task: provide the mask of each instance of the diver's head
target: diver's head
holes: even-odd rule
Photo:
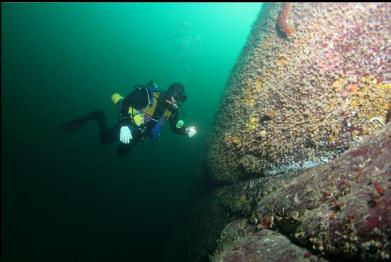
[[[180,103],[184,103],[187,98],[187,97],[185,94],[184,86],[180,83],[175,83],[171,84],[165,93],[166,101],[169,104],[175,109],[177,109],[179,105],[177,104]]]

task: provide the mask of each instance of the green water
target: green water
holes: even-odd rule
[[[201,169],[203,150],[229,76],[261,7],[259,3],[70,3],[59,4],[51,3],[20,4],[2,3],[2,236],[2,261],[183,261],[185,250],[185,237],[184,224],[186,213],[207,190]],[[118,112],[110,100],[112,92],[128,93],[135,84],[143,84],[152,79],[164,89],[173,82],[183,82],[189,98],[184,105],[186,123],[197,126],[198,134],[192,138],[177,136],[166,126],[158,143],[147,140],[139,145],[123,160],[115,156],[116,143],[105,145],[99,144],[97,124],[93,122],[69,135],[62,134],[59,127],[62,123],[98,108],[104,109],[111,126],[118,120]]]

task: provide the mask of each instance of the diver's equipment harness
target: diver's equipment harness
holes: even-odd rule
[[[147,85],[135,85],[135,89],[141,90],[144,89],[147,95],[148,103],[144,108],[139,109],[139,110],[133,107],[129,107],[128,113],[133,127],[137,129],[142,136],[144,134],[147,128],[147,124],[151,121],[155,121],[155,124],[151,131],[152,137],[155,139],[160,136],[160,132],[163,126],[165,120],[166,120],[171,116],[172,112],[166,108],[162,116],[157,119],[153,117],[155,111],[158,104],[158,99],[163,91],[151,80]],[[121,106],[123,98],[120,94],[116,93],[112,95],[112,100],[114,104]]]
[[[146,112],[152,105],[153,107],[153,102],[155,102],[154,97],[154,91],[158,90],[158,86],[151,81],[146,85],[136,85],[135,88],[139,90],[144,89],[146,93],[148,101],[148,103],[145,107],[140,110],[138,110],[133,107],[129,107],[129,111],[128,112],[130,116],[132,124],[137,128],[140,133],[140,134],[144,134],[146,130],[147,126],[147,123],[150,121],[158,122],[159,120],[152,117],[153,116],[146,113]],[[156,90],[151,90],[149,89],[153,89],[151,87]],[[155,106],[153,111],[155,110],[156,106]]]

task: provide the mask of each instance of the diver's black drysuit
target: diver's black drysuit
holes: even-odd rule
[[[122,157],[126,156],[128,153],[143,137],[148,136],[152,137],[151,131],[157,122],[153,121],[147,122],[143,128],[138,127],[132,122],[132,118],[128,112],[130,106],[140,111],[148,105],[148,95],[144,88],[137,88],[137,89],[128,94],[122,101],[120,105],[120,121],[110,128],[108,127],[105,114],[102,109],[96,110],[82,117],[69,122],[61,126],[65,134],[86,124],[92,120],[96,120],[98,124],[101,143],[106,144],[119,140],[121,126],[128,126],[130,129],[132,134],[132,138],[129,144],[120,143],[117,149],[117,156]],[[153,119],[160,119],[165,111],[167,109],[172,112],[168,120],[169,123],[173,132],[180,135],[186,135],[186,127],[177,128],[176,125],[180,115],[177,109],[172,108],[169,104],[165,103],[166,96],[165,93],[161,93],[153,115]]]

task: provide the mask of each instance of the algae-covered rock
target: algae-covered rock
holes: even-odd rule
[[[215,188],[212,194],[194,210],[190,238],[189,261],[289,261],[323,260],[340,261],[390,261],[391,255],[391,3],[301,3],[270,3],[264,4],[230,79],[206,148],[205,164],[209,179]],[[272,247],[265,239],[274,239]],[[272,249],[272,256],[266,252]]]
[[[291,179],[285,181],[283,186],[271,193],[261,198],[257,203],[257,209],[254,214],[261,226],[270,229],[277,229],[314,252],[331,256],[359,261],[389,261],[391,254],[391,122],[357,148],[346,152],[334,160],[318,167],[299,172]]]
[[[324,164],[293,173],[259,178],[234,184],[220,188],[210,195],[208,201],[214,205],[203,205],[205,211],[198,214],[204,219],[192,222],[199,228],[207,226],[205,233],[210,239],[208,257],[215,250],[221,253],[240,256],[241,261],[251,261],[253,254],[257,258],[262,255],[242,252],[238,255],[235,250],[241,250],[242,241],[233,250],[230,244],[235,238],[242,238],[250,231],[256,229],[268,229],[280,232],[311,253],[320,256],[330,257],[334,260],[369,261],[389,261],[391,253],[391,122],[372,135],[364,138],[358,147],[347,151],[335,159]],[[259,247],[258,238],[251,237],[243,242],[247,245]],[[206,245],[205,238],[195,237],[199,242],[193,246],[193,250]],[[228,223],[241,218],[245,220],[234,223],[222,230]],[[201,231],[193,231],[193,237]],[[252,257],[245,259],[246,254]],[[220,217],[226,218],[223,222]],[[225,250],[228,245],[228,254]]]
[[[249,216],[254,210],[256,206],[256,202],[255,202],[257,192],[256,188],[259,187],[259,183],[255,182],[246,182],[224,187],[217,189],[195,206],[188,215],[188,232],[190,236],[188,243],[188,261],[204,261],[205,258],[211,255],[216,248],[217,242],[216,242],[225,226],[230,222],[238,218]]]
[[[289,239],[281,234],[270,230],[264,229],[258,231],[248,225],[243,221],[236,221],[232,224],[227,225],[220,239],[223,240],[227,237],[226,234],[237,233],[236,238],[226,242],[222,250],[211,257],[211,262],[236,261],[257,262],[304,261],[327,261],[310,253],[305,249],[291,243]],[[227,230],[230,233],[226,233]]]
[[[210,179],[217,183],[232,182],[297,170],[327,161],[356,146],[362,137],[371,134],[385,123],[391,100],[391,3],[298,3],[266,3],[253,27],[251,34],[231,77],[211,134],[206,152],[206,163],[210,172]]]

